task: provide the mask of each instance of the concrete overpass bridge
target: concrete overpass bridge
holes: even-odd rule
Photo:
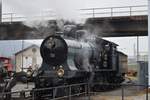
[[[144,15],[141,15],[137,16],[129,16],[115,17],[111,17],[95,18],[89,18],[86,22],[86,24],[90,24],[96,27],[96,28],[100,28],[100,32],[98,34],[99,36],[106,37],[112,37],[133,36],[147,36],[148,34],[148,16]]]
[[[110,37],[127,36],[147,36],[148,34],[148,19],[147,12],[148,14],[148,9],[146,5],[143,5],[139,6],[132,6],[118,7],[100,8],[95,8],[81,9],[84,15],[88,16],[87,20],[86,21],[87,27],[92,25],[93,26],[95,27],[100,29],[100,31],[98,34],[99,36],[106,37]],[[93,29],[94,31],[94,28],[92,26],[91,31]]]
[[[95,28],[100,31],[97,31],[99,36],[106,37],[110,37],[129,36],[147,36],[148,34],[148,19],[147,15],[148,9],[147,5],[142,5],[140,6],[132,6],[118,7],[100,8],[95,8],[81,9],[82,15],[85,18],[87,18],[85,25],[85,27],[91,30],[91,31],[95,30]],[[0,24],[0,40],[19,39],[38,39],[46,37],[48,34],[43,32],[42,34],[34,33],[34,36],[31,31],[32,29],[29,27],[23,24],[21,21],[15,19],[25,19],[24,17],[14,16],[14,14],[9,12],[8,17],[3,18],[4,22]],[[54,21],[54,23],[52,25],[56,23]]]
[[[37,32],[41,30],[36,30],[36,26],[32,26],[31,24],[31,26],[28,24],[26,23],[38,24],[34,22],[40,21],[38,22],[45,21],[45,20],[50,22],[47,23],[50,25],[50,26],[46,28],[46,32],[49,28],[53,29],[52,28],[54,29],[50,31],[55,31],[56,27],[55,28],[56,24],[56,19],[55,21],[54,16],[35,16],[28,18],[24,16],[18,15],[14,13],[3,13],[2,15],[2,19],[0,25],[0,40],[18,40],[22,39],[20,40],[29,39],[41,39],[46,37],[47,36],[48,36],[47,32],[44,33],[44,30],[43,33],[39,32]],[[37,34],[35,33],[36,31],[37,33]],[[33,32],[34,30],[34,34]]]

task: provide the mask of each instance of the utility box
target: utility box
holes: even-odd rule
[[[141,85],[145,85],[141,87],[140,88],[140,89],[144,89],[148,84],[148,62],[142,61],[138,61],[138,84]]]

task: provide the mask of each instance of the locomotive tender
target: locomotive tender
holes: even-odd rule
[[[43,40],[43,41],[40,48],[41,55],[43,59],[42,65],[39,69],[35,79],[35,87],[36,89],[52,87],[63,85],[66,85],[89,82],[91,84],[97,82],[97,83],[106,84],[112,83],[115,84],[119,84],[124,81],[124,76],[126,72],[126,63],[127,56],[123,53],[117,51],[117,47],[118,45],[116,44],[100,38],[96,38],[93,40],[80,41],[76,39],[65,39],[62,37],[58,35],[51,35]],[[98,91],[98,89],[102,89],[107,88],[103,86],[105,85],[93,85],[92,87],[93,91]],[[50,91],[48,92],[39,92],[38,95],[39,98],[44,95],[51,92]],[[72,90],[76,91],[79,91],[77,87]],[[80,87],[80,90],[82,90],[82,87]]]

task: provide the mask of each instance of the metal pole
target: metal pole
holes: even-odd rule
[[[139,36],[137,36],[137,63],[139,60]]]
[[[55,89],[57,88],[53,88],[52,90],[53,92],[52,96],[53,94],[53,100],[55,97]]]
[[[149,79],[150,75],[150,0],[148,0],[148,69],[149,73],[148,78],[148,85],[150,85],[150,77]]]
[[[124,90],[123,85],[121,86],[122,92],[122,100],[124,100]]]
[[[22,40],[22,51],[24,48],[24,40]],[[22,53],[22,72],[23,70],[23,51]]]
[[[32,92],[32,100],[34,100],[35,93],[34,89]]]
[[[94,8],[92,9],[93,13],[93,19],[95,16],[95,9]]]
[[[87,96],[88,92],[88,86],[89,85],[85,84],[85,98]]]
[[[148,96],[149,92],[148,93],[149,87],[149,85],[147,83],[146,90],[146,100],[148,100]]]
[[[0,24],[2,21],[2,0],[0,0]]]
[[[132,14],[132,7],[130,5],[130,17]]]
[[[88,100],[90,100],[90,83],[88,83]]]
[[[134,51],[133,49],[134,55],[134,59],[136,59],[136,44],[133,45]]]
[[[71,86],[69,86],[69,100],[71,100],[71,94],[72,96],[71,90]]]
[[[113,8],[111,8],[111,17],[113,17]]]
[[[13,19],[13,13],[11,13],[10,16],[10,23],[12,23]]]

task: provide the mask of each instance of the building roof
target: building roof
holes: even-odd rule
[[[12,58],[4,57],[0,57],[0,59],[6,59],[10,60]]]
[[[35,47],[40,48],[38,45],[32,44],[34,45],[31,45],[26,48],[15,53],[15,55],[17,55],[31,48]]]

